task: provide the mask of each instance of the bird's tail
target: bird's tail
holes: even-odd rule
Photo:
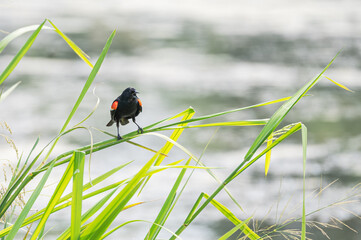
[[[116,121],[110,120],[108,124],[106,125],[107,127],[112,126],[115,122]]]

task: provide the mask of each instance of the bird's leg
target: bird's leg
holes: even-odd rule
[[[132,119],[135,124],[136,124],[138,128],[137,132],[139,133],[137,134],[142,133],[144,132],[142,128],[136,123],[135,118],[134,116]]]
[[[118,140],[122,139],[122,138],[119,133],[119,121],[116,122],[117,130],[117,136]]]

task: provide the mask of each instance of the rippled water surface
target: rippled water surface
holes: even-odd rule
[[[116,132],[116,129],[106,129],[105,124],[109,121],[109,105],[127,86],[134,86],[140,93],[144,109],[137,122],[143,126],[173,115],[191,106],[195,109],[198,116],[250,105],[291,95],[320,72],[342,48],[341,53],[327,72],[327,76],[350,87],[355,93],[347,92],[324,79],[287,116],[284,124],[301,121],[308,127],[307,191],[307,213],[360,193],[352,190],[359,182],[361,171],[360,159],[361,153],[360,95],[361,41],[361,2],[355,0],[341,1],[310,1],[292,2],[280,0],[270,1],[196,0],[179,3],[164,0],[150,1],[64,1],[56,2],[39,1],[1,1],[0,6],[0,38],[21,27],[41,23],[44,18],[49,18],[88,54],[94,64],[112,30],[117,29],[117,34],[95,82],[96,94],[101,100],[99,107],[85,125]],[[0,105],[0,121],[6,121],[13,131],[12,136],[20,150],[27,154],[38,135],[42,147],[57,134],[90,72],[90,68],[77,57],[61,38],[49,30],[43,30],[26,56],[1,87],[5,89],[20,80],[20,86]],[[230,208],[241,220],[253,216],[257,219],[265,219],[268,226],[301,215],[302,185],[302,154],[301,135],[297,134],[274,149],[269,175],[265,179],[263,161],[258,162],[228,186],[244,211],[239,210],[225,193],[216,199]],[[240,163],[261,127],[243,128],[232,128],[186,130],[179,142],[199,157],[210,138],[215,135],[202,159],[207,166],[217,167],[214,171],[222,180]],[[175,181],[178,171],[174,170],[153,177],[148,188],[133,202],[148,201],[142,207],[130,209],[117,219],[117,224],[133,219],[153,221],[170,188],[165,182]],[[127,161],[135,160],[120,177],[134,173],[152,154],[127,144],[121,144],[94,154],[91,165],[91,174],[96,176]],[[174,232],[185,218],[200,192],[211,193],[218,184],[201,169],[192,176],[191,182],[166,226]],[[184,239],[216,239],[231,228],[218,211],[211,206],[180,236]],[[332,223],[331,216],[340,219],[357,230],[361,222],[349,212],[361,213],[359,202],[331,207],[309,216],[310,220]],[[236,113],[219,119],[219,121],[269,118],[278,106],[271,106]],[[63,139],[53,155],[90,143],[89,133],[84,130]],[[146,223],[137,223],[112,234],[113,239],[140,239],[146,235]],[[4,69],[27,38],[22,37],[12,42],[0,55],[0,69]],[[90,112],[96,103],[96,99],[89,91],[72,123],[78,122]],[[53,216],[50,220],[60,224],[48,224],[53,227],[48,236],[55,236],[67,225],[71,211]],[[358,239],[360,235],[343,226],[342,230],[326,229],[332,239]],[[15,159],[15,155],[4,140],[0,140],[1,159]],[[150,136],[137,138],[138,142],[157,149],[164,143]],[[174,150],[167,163],[187,157],[180,151]],[[107,136],[94,131],[94,141],[106,140]],[[124,133],[137,129],[132,123],[120,129]],[[316,239],[327,239],[317,230],[310,228]],[[337,180],[319,195],[314,192]],[[95,200],[85,201],[90,207]],[[161,238],[169,238],[165,231]]]

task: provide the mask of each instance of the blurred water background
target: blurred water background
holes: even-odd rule
[[[322,208],[356,192],[351,190],[360,182],[361,168],[360,80],[361,60],[361,2],[356,0],[336,1],[244,1],[186,0],[178,3],[164,0],[144,1],[24,1],[2,0],[0,6],[0,38],[21,27],[40,23],[46,18],[50,19],[89,55],[94,64],[111,32],[116,28],[117,34],[95,82],[97,95],[101,100],[99,107],[85,125],[116,133],[116,129],[106,129],[105,124],[109,121],[109,105],[126,87],[132,86],[137,89],[144,105],[144,110],[137,120],[142,127],[191,107],[195,108],[197,116],[250,105],[291,95],[322,70],[338,51],[343,50],[325,75],[350,87],[355,93],[346,92],[325,79],[311,91],[312,96],[304,98],[286,118],[284,124],[301,121],[308,127],[307,198],[307,212]],[[17,81],[22,81],[19,86],[0,106],[0,121],[6,121],[13,131],[12,137],[20,151],[26,155],[39,135],[42,147],[57,134],[71,109],[90,71],[89,67],[77,57],[61,38],[49,30],[42,30],[29,52],[2,86],[6,89]],[[232,210],[241,220],[252,216],[259,220],[265,219],[265,226],[281,222],[288,218],[301,216],[302,184],[302,154],[301,135],[298,134],[275,148],[268,177],[264,178],[264,162],[260,161],[231,183],[229,188],[245,211],[239,210],[225,193],[216,199]],[[210,138],[214,137],[202,159],[207,166],[221,167],[213,171],[223,180],[239,164],[261,127],[233,128],[186,130],[179,141],[199,157]],[[128,144],[121,144],[93,155],[90,174],[94,177],[130,160],[136,161],[113,179],[121,179],[137,170],[152,154]],[[153,221],[170,188],[166,183],[173,181],[179,170],[172,170],[154,177],[149,186],[135,201],[148,201],[142,206],[133,208],[117,218],[117,225],[132,218]],[[200,169],[191,178],[191,182],[166,226],[174,232],[185,218],[200,192],[211,193],[218,184]],[[185,239],[216,239],[230,229],[231,225],[210,205],[181,236]],[[338,218],[355,230],[361,230],[361,220],[348,211],[361,214],[359,202],[321,210],[308,219],[330,223],[332,217]],[[55,150],[54,155],[90,143],[89,133],[84,130],[64,138]],[[140,239],[146,235],[147,223],[136,223],[113,234],[109,239]],[[218,120],[239,120],[269,117],[279,105],[240,112]],[[22,37],[12,42],[0,55],[0,70],[4,69],[27,38]],[[55,223],[47,236],[51,240],[69,222],[70,209],[50,218]],[[359,239],[361,235],[342,225],[342,229],[325,229],[332,239]],[[96,103],[96,98],[89,92],[72,124],[76,123],[88,114]],[[0,158],[15,161],[17,155],[1,138]],[[165,144],[161,140],[147,136],[136,138],[138,142],[155,149]],[[317,228],[309,228],[311,239],[327,239]],[[187,157],[181,151],[173,150],[169,162]],[[123,134],[137,129],[135,125],[130,124],[120,129]],[[337,181],[315,198],[313,192],[335,181]],[[106,140],[107,136],[94,131],[94,141]],[[167,239],[170,234],[164,233],[160,236]],[[49,197],[45,193],[43,202]]]

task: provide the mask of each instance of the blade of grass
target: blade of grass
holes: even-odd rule
[[[0,41],[0,53],[4,50],[9,43],[16,38],[30,31],[34,31],[40,26],[38,25],[30,25],[32,26],[23,27],[16,30],[10,33]],[[48,28],[44,26],[43,29]],[[48,29],[50,29],[49,27]]]
[[[316,84],[323,74],[329,67],[338,55],[338,52],[336,55],[322,71],[317,77],[310,81],[306,84],[299,90],[287,101],[275,112],[268,122],[264,127],[258,136],[245,156],[245,161],[249,161],[258,149],[281,122],[288,113],[301,98]]]
[[[135,146],[142,148],[151,152],[156,153],[157,151],[155,150],[140,144],[129,140],[126,142],[128,143]],[[162,155],[166,157],[167,157],[169,156],[163,153],[160,153],[160,155]]]
[[[72,240],[76,240],[78,239],[80,235],[81,221],[82,203],[83,183],[84,167],[85,155],[83,152],[76,152],[74,153],[73,176],[73,189],[72,193],[71,216],[71,234],[72,232],[71,238]]]
[[[212,127],[232,126],[254,126],[263,125],[267,124],[268,120],[269,119],[263,119],[259,120],[255,120],[239,121],[221,122],[212,123],[196,125],[192,125],[188,126],[189,125],[183,126],[171,127],[167,128],[163,128],[160,130],[172,130],[176,129],[193,128]]]
[[[266,153],[265,164],[265,175],[266,177],[269,169],[271,157],[271,150]],[[272,143],[273,135],[272,132],[268,138],[267,143],[267,147],[269,147]]]
[[[339,86],[339,87],[351,92],[355,92],[351,90],[345,86],[339,83],[324,75],[322,76],[324,77],[336,85]]]
[[[168,143],[171,143],[173,148],[174,145],[180,149],[190,157],[197,162],[199,162],[198,158],[187,149],[183,146],[171,138],[173,136],[169,137],[168,137],[162,134],[156,133],[146,133],[142,135],[151,135],[156,136],[165,140],[166,142],[167,140],[166,145],[169,146]],[[169,148],[162,148],[162,151],[166,151],[166,153],[169,153]],[[159,166],[160,162],[159,164],[155,164],[155,166]]]
[[[19,51],[12,60],[0,76],[0,86],[6,78],[7,78],[17,65],[22,58],[26,53],[32,45],[39,33],[46,21],[47,20],[44,20],[33,33],[28,39],[21,49]]]
[[[73,50],[80,58],[92,68],[94,68],[93,67],[92,63],[88,60],[89,56],[82,50],[69,38],[54,25],[53,22],[48,19],[48,21],[54,28],[56,33],[58,33],[65,41]]]
[[[97,109],[100,103],[100,99],[95,93],[96,87],[94,87],[93,90],[93,96],[96,96],[94,97],[98,100],[97,101],[91,112],[83,119],[78,123],[74,126],[72,127],[75,128],[79,126],[88,119],[92,116]]]
[[[223,236],[218,239],[219,240],[226,240],[230,238],[235,232],[239,230],[246,224],[248,224],[248,223],[251,218],[249,218],[242,222],[243,223],[238,224],[229,231],[223,235]]]
[[[217,208],[224,216],[234,224],[237,225],[243,223],[245,223],[244,222],[240,220],[227,208],[216,200],[212,199],[211,202],[211,204]],[[249,239],[254,240],[260,239],[260,237],[245,224],[240,229]],[[209,195],[203,193],[203,197],[206,199],[209,199]]]
[[[173,203],[176,197],[177,191],[184,176],[186,171],[186,169],[182,169],[182,170],[168,195],[166,200],[163,205],[159,213],[145,238],[147,240],[155,240],[158,235],[161,229],[169,215],[170,212],[172,208]],[[188,166],[191,160],[191,158],[189,158],[185,165]]]
[[[24,221],[27,215],[30,211],[33,205],[40,194],[54,166],[55,162],[53,162],[45,173],[34,191],[26,203],[24,207],[16,221],[13,226],[6,239],[8,240],[12,240],[18,232]]]
[[[18,82],[5,91],[6,92],[0,93],[0,104],[7,96],[8,98],[8,94],[9,96],[11,92],[15,90],[15,89],[21,82],[22,81],[18,81]]]

